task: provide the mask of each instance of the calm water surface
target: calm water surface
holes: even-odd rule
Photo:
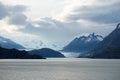
[[[81,59],[69,58],[67,59],[56,59],[38,60],[0,60],[0,80],[120,80],[120,60],[110,59],[111,60],[105,59]]]

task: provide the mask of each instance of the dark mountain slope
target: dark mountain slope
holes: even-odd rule
[[[0,47],[0,59],[44,59],[42,56],[38,55],[30,55],[28,52],[24,51],[20,51],[16,49],[8,49]]]
[[[33,54],[40,55],[47,58],[64,58],[65,56],[59,52],[57,51],[52,50],[52,49],[47,48],[43,48],[41,49],[29,51],[30,54]]]
[[[81,55],[85,57],[98,58],[120,58],[120,27],[119,26],[120,24],[118,24],[115,30],[114,30],[101,42],[95,47],[97,48],[95,48],[89,52],[83,55]]]

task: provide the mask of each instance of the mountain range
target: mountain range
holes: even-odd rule
[[[117,26],[108,36],[103,39],[104,38],[100,35],[97,35],[93,33],[87,36],[80,36],[79,38],[77,37],[73,40],[66,46],[62,49],[62,51],[67,52],[73,52],[82,53],[79,56],[79,58],[120,58],[120,24],[117,25]],[[44,48],[33,50],[26,52],[28,51],[21,51],[16,49],[25,49],[24,47],[11,40],[0,36],[0,59],[5,59],[3,58],[8,59],[42,59],[43,57],[48,58],[64,58],[65,56],[63,54],[59,52],[48,48]],[[40,44],[37,45],[41,46],[44,45],[41,41]],[[35,41],[35,44],[39,43]],[[55,47],[57,46],[55,45],[54,45]]]
[[[80,36],[79,38],[77,37],[68,44],[68,45],[64,47],[62,51],[67,52],[86,52],[94,48],[99,42],[103,40],[103,37],[101,35],[97,35],[93,33],[94,34],[91,34],[87,36]]]
[[[1,36],[0,37],[0,46],[4,48],[13,49],[13,48],[18,49],[25,49],[23,46],[9,39],[5,38]]]
[[[24,50],[25,48],[19,44],[18,44],[15,42],[11,40],[0,36],[0,51],[1,55],[0,53],[1,58],[24,58],[23,56],[31,55],[31,57],[29,56],[28,58],[32,58],[34,55],[34,58],[39,58],[37,56],[49,57],[54,58],[61,57],[59,58],[63,57],[61,58],[66,57],[64,55],[57,51],[47,48],[43,48],[41,47],[46,47],[42,41],[38,40],[34,40],[30,41],[33,45],[34,46],[36,46],[36,50],[28,51],[29,52],[25,51],[19,51],[19,50]],[[27,44],[30,42],[26,42]],[[18,57],[19,54],[20,57]],[[18,50],[16,49],[20,49]],[[26,58],[28,57],[24,57]],[[42,48],[39,48],[40,47]]]
[[[104,39],[104,40],[99,43],[95,48],[90,51],[79,56],[80,57],[85,57],[89,58],[87,57],[92,58],[120,58],[120,22],[115,29],[105,38]]]

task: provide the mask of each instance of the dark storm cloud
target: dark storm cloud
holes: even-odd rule
[[[25,25],[27,22],[27,17],[23,14],[18,13],[14,13],[10,16],[9,17],[9,22],[8,20],[9,24],[20,25]]]
[[[91,6],[87,6],[89,5],[85,6],[79,7],[75,9],[72,11],[74,14],[71,14],[66,17],[67,20],[74,21],[82,19],[89,20],[94,22],[103,23],[116,23],[120,22],[120,0],[119,2],[109,5],[97,6],[99,5]]]
[[[0,20],[4,18],[9,15],[8,10],[9,9],[0,2]]]
[[[10,24],[17,25],[21,25],[25,26],[28,22],[27,20],[27,16],[24,14],[22,13],[26,11],[27,7],[23,5],[14,5],[16,6],[11,6],[7,7],[9,8],[9,14],[10,14],[8,22]]]
[[[18,13],[25,12],[27,9],[27,7],[23,5],[16,5],[14,6],[10,6],[9,9],[10,11]]]
[[[9,6],[5,5],[0,2],[0,18],[1,20],[5,18],[6,17],[8,17],[8,22],[9,24],[18,25],[24,25],[25,26],[27,22],[27,18],[26,15],[23,14],[23,12],[25,12],[27,8],[26,6],[22,5]]]

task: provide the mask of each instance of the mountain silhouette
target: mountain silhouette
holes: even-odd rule
[[[39,55],[30,55],[28,52],[24,51],[20,51],[16,49],[8,49],[0,47],[0,59],[46,59],[41,56]]]

